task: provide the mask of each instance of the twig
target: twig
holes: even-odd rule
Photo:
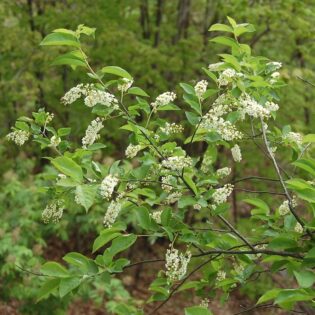
[[[263,133],[263,137],[266,148],[269,155],[273,163],[274,167],[279,179],[285,194],[286,198],[287,198],[290,211],[298,222],[300,223],[302,227],[305,227],[305,224],[300,218],[297,214],[294,208],[292,203],[292,199],[290,194],[288,191],[281,174],[276,160],[274,155],[269,146],[264,125],[263,119],[261,117],[261,124]],[[307,228],[306,231],[311,238],[313,238],[312,233],[311,234]]]

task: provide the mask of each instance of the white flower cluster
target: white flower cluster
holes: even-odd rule
[[[238,73],[233,69],[229,68],[225,70],[224,70],[220,75],[218,79],[218,83],[219,87],[225,86],[229,84],[234,78],[243,76],[243,74],[242,73]]]
[[[166,168],[175,171],[181,171],[184,167],[188,167],[192,166],[192,159],[189,157],[179,156],[175,156],[173,157],[169,157],[166,159],[162,161],[162,165]]]
[[[273,66],[275,70],[277,70],[281,68],[282,67],[282,63],[280,62],[268,62],[267,65],[272,66]]]
[[[187,271],[187,267],[189,263],[191,258],[191,254],[189,250],[185,254],[179,252],[178,250],[171,247],[171,248],[167,250],[165,258],[166,262],[166,275],[168,279],[170,282],[177,281],[183,278],[185,275]]]
[[[218,169],[216,173],[219,178],[223,178],[229,176],[231,172],[231,168],[227,167],[223,167],[225,168]]]
[[[52,136],[50,140],[50,145],[54,147],[57,147],[60,143],[61,142],[61,138],[57,136]]]
[[[207,308],[209,307],[210,300],[207,298],[203,298],[205,299],[202,299],[199,305],[200,307]]]
[[[266,108],[264,107],[249,95],[245,93],[241,96],[240,101],[240,113],[244,119],[246,114],[252,117],[257,118],[261,117],[262,118],[269,118],[270,116],[270,111]]]
[[[167,196],[167,197],[165,201],[165,203],[169,205],[172,204],[176,203],[182,196],[182,193],[180,192],[174,192]]]
[[[30,133],[26,131],[22,130],[17,130],[12,132],[11,132],[5,137],[9,140],[12,141],[16,144],[20,146],[21,146],[29,139],[30,135]]]
[[[294,229],[295,232],[302,234],[304,230],[302,225],[298,222],[297,222]]]
[[[203,95],[206,91],[207,90],[208,82],[206,80],[202,80],[198,82],[194,87],[195,92],[198,98],[201,100],[203,99]]]
[[[125,154],[127,158],[134,158],[141,149],[141,147],[142,146],[138,145],[129,144],[125,151]]]
[[[120,81],[122,82],[117,84],[119,85],[117,86],[118,90],[124,93],[128,91],[128,90],[132,85],[134,81],[126,78],[124,78]]]
[[[203,159],[201,166],[201,171],[204,173],[208,173],[211,169],[211,168],[213,161],[211,157],[207,156],[206,155]]]
[[[231,149],[232,156],[234,161],[236,162],[240,162],[242,160],[242,156],[240,148],[236,143]]]
[[[230,184],[227,184],[222,187],[217,189],[216,190],[213,194],[212,197],[215,204],[218,205],[223,203],[227,201],[227,199],[232,192],[234,187],[234,186]]]
[[[46,119],[45,123],[48,124],[53,120],[54,116],[54,114],[52,113],[46,112]]]
[[[296,145],[301,146],[303,142],[303,138],[302,138],[301,134],[294,132],[290,132],[284,136],[283,135],[283,139],[287,140],[288,142],[298,144]]]
[[[273,102],[269,101],[268,100],[265,104],[265,108],[270,112],[273,112],[278,110],[279,109],[279,105]]]
[[[166,92],[160,95],[156,98],[155,102],[151,103],[152,108],[154,112],[156,112],[158,107],[166,105],[172,102],[176,99],[176,94],[173,92]]]
[[[81,97],[81,96],[86,94],[86,86],[85,86],[82,84],[78,84],[77,86],[73,87],[61,98],[61,102],[65,105],[67,105],[71,104]]]
[[[103,223],[106,227],[111,227],[114,223],[121,210],[121,202],[111,201],[104,216]]]
[[[118,183],[120,181],[116,177],[110,174],[104,178],[101,184],[100,189],[100,193],[103,198],[108,199],[112,196],[114,189]]]
[[[84,85],[80,84],[75,87],[71,88],[62,98],[61,100],[64,105],[67,105],[72,103],[78,99],[82,96],[85,96],[84,101],[85,105],[89,107],[93,107],[97,104],[104,105],[108,107],[114,106],[114,109],[118,109],[118,102],[114,95],[110,93],[96,89],[93,84],[88,84]]]
[[[91,89],[87,95],[84,100],[85,105],[89,107],[94,107],[95,105],[100,104],[109,107],[113,106],[116,109],[118,109],[118,102],[114,95],[110,93],[96,89]]]
[[[103,121],[101,118],[97,117],[96,119],[92,121],[86,130],[85,135],[82,140],[82,144],[84,149],[88,148],[86,147],[92,144],[100,137],[99,132],[103,127]]]
[[[279,214],[282,216],[284,216],[290,213],[289,201],[287,200],[285,200],[279,207]],[[293,196],[292,200],[292,204],[291,202],[293,208],[295,208],[297,205],[297,201],[296,196]]]
[[[200,211],[202,207],[201,206],[201,205],[197,203],[193,205],[193,209]]]
[[[183,132],[184,128],[179,124],[174,123],[170,123],[166,122],[165,126],[160,128],[161,131],[167,135],[169,135]]]
[[[233,263],[233,267],[236,273],[239,274],[243,273],[244,269],[244,265],[243,267],[242,265],[235,262]]]
[[[203,118],[203,120],[200,126],[202,128],[217,132],[222,138],[223,139],[227,141],[230,141],[243,138],[242,137],[242,133],[236,129],[236,127],[229,121],[225,121],[222,117],[218,117],[214,115],[213,116],[211,112],[208,112]]]
[[[225,272],[221,270],[219,270],[217,274],[217,276],[216,281],[219,282],[225,280],[226,276],[226,272]]]
[[[155,222],[159,224],[161,224],[161,215],[163,211],[162,210],[160,211],[156,211],[152,213],[150,213],[150,215]]]
[[[162,184],[161,186],[163,190],[167,192],[171,192],[174,188],[172,184],[173,181],[174,183],[175,177],[171,175],[166,175],[161,178]]]
[[[43,210],[42,214],[42,218],[43,222],[47,224],[48,223],[51,221],[54,223],[56,223],[62,218],[64,207],[64,201],[62,200],[56,200],[47,205],[45,209]]]

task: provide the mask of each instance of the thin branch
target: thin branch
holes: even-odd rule
[[[286,198],[287,198],[290,211],[298,222],[300,223],[302,227],[305,227],[305,224],[298,215],[295,210],[293,205],[291,196],[287,188],[283,179],[276,160],[274,155],[269,146],[268,139],[267,141],[266,131],[264,125],[263,119],[261,117],[261,124],[263,133],[263,137],[266,148],[269,155],[273,163],[274,167],[279,179],[285,194]],[[312,234],[307,228],[306,231],[311,238],[313,238]]]
[[[241,188],[234,188],[234,190],[238,191],[242,191],[250,193],[268,194],[275,195],[287,195],[284,193],[277,192],[271,191],[258,191],[252,190]]]
[[[254,246],[250,244],[250,242],[235,229],[230,222],[227,222],[229,221],[225,219],[222,215],[218,215],[218,216],[223,223],[228,227],[230,228],[231,232],[232,232],[237,236],[249,247],[253,250],[255,250]]]
[[[238,179],[237,179],[231,182],[233,184],[235,184],[242,181],[251,180],[259,180],[268,181],[279,182],[279,179],[267,178],[268,177],[254,176],[249,176],[247,177],[242,178]]]

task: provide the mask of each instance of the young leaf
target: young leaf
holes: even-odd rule
[[[67,46],[80,47],[80,43],[77,38],[73,35],[68,33],[59,33],[55,32],[55,33],[48,34],[41,42],[40,45],[43,46]]]
[[[132,80],[132,76],[125,70],[122,68],[115,66],[106,66],[108,67],[103,67],[101,71],[103,73],[114,74],[114,75],[129,79],[130,80]]]

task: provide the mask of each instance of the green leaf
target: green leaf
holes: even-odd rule
[[[236,36],[240,36],[241,34],[250,32],[254,32],[256,31],[255,27],[251,24],[245,23],[241,24],[239,24],[234,28],[234,32]]]
[[[302,289],[285,289],[280,292],[279,293],[276,298],[275,301],[276,304],[287,303],[289,303],[301,301],[308,301],[313,299],[315,295],[314,293],[312,294],[308,294],[307,291],[306,291]]]
[[[271,300],[275,299],[281,290],[276,288],[277,289],[273,289],[268,291],[262,295],[259,299],[256,304],[260,304],[265,302]]]
[[[76,50],[62,55],[55,58],[53,62],[52,61],[52,65],[67,65],[71,66],[75,68],[78,66],[87,67],[87,65],[80,51]]]
[[[255,206],[259,209],[263,210],[263,213],[268,214],[269,214],[270,210],[268,205],[262,200],[258,198],[250,198],[242,200],[247,203]]]
[[[101,71],[103,73],[114,74],[114,75],[129,79],[130,80],[132,80],[133,79],[131,75],[125,70],[124,69],[117,66],[106,66],[108,67],[103,67]]]
[[[51,163],[61,172],[66,175],[72,178],[78,182],[82,182],[83,178],[83,172],[81,167],[75,162],[70,158],[63,156],[62,157],[58,157],[54,159],[53,159]]]
[[[106,145],[102,143],[94,143],[90,145],[87,148],[87,150],[92,151],[99,150],[107,147],[106,146]]]
[[[128,90],[128,94],[131,94],[145,97],[149,97],[149,95],[142,89],[138,87],[132,87]]]
[[[228,46],[234,49],[238,49],[240,48],[238,43],[233,39],[228,37],[223,36],[219,36],[209,40],[212,42],[213,42],[226,46]]]
[[[209,31],[219,31],[232,33],[234,32],[232,27],[229,26],[224,24],[217,23],[217,24],[212,25],[209,29]]]
[[[212,311],[211,313],[207,308],[199,306],[194,306],[186,308],[185,309],[185,315],[212,315]]]
[[[270,249],[287,249],[294,248],[298,246],[298,243],[294,240],[288,237],[284,236],[280,236],[273,239],[272,240],[269,244],[268,247]]]
[[[139,224],[142,228],[147,230],[152,229],[152,221],[150,216],[149,213],[148,209],[145,207],[137,207],[136,210],[137,216],[139,223]]]
[[[75,194],[77,203],[78,203],[84,207],[86,211],[86,213],[93,204],[96,196],[97,190],[98,187],[95,185],[78,185],[80,186],[76,186],[76,190]]]
[[[59,294],[60,298],[62,298],[70,292],[79,286],[81,282],[80,278],[76,277],[73,277],[69,278],[61,279],[59,287]]]
[[[189,175],[185,174],[184,175],[183,177],[186,183],[194,193],[196,196],[198,193],[198,192],[197,188],[195,184]]]
[[[73,266],[81,267],[81,268],[87,265],[89,260],[90,259],[80,253],[74,252],[69,252],[71,253],[67,253],[63,258],[63,260],[70,264],[75,265]]]
[[[36,302],[38,302],[43,299],[46,298],[59,287],[60,279],[49,279],[51,280],[47,280],[44,284],[39,290],[37,295],[37,299]]]
[[[70,134],[71,130],[71,128],[59,128],[57,134],[58,132],[58,136],[63,137],[61,136],[65,136],[69,134]]]
[[[105,251],[112,257],[113,257],[117,254],[127,249],[134,244],[137,238],[137,236],[133,234],[128,234],[130,235],[121,235],[114,239],[110,248],[109,248]]]
[[[309,135],[305,135],[303,138],[303,143],[314,143],[315,141],[315,134],[307,134]]]
[[[300,159],[292,163],[294,165],[304,170],[314,176],[315,176],[315,160],[310,158],[306,159]]]
[[[73,35],[69,33],[62,33],[57,32],[49,34],[41,41],[40,45],[43,46],[69,46],[80,47],[80,43],[77,38]]]
[[[194,87],[193,87],[190,85],[185,83],[181,83],[179,84],[184,91],[189,94],[195,95],[195,92]]]
[[[56,262],[46,262],[41,268],[41,272],[46,275],[48,276],[59,277],[69,277],[69,274],[67,270],[63,266]]]
[[[294,271],[294,274],[300,287],[305,288],[307,288],[312,287],[315,281],[315,274],[313,271],[307,270],[301,270],[299,271]]]
[[[119,230],[120,229],[111,228],[109,229],[107,229],[100,234],[95,240],[93,244],[93,253],[97,251],[99,249],[104,246],[112,240],[116,238],[122,234],[118,232]]]

